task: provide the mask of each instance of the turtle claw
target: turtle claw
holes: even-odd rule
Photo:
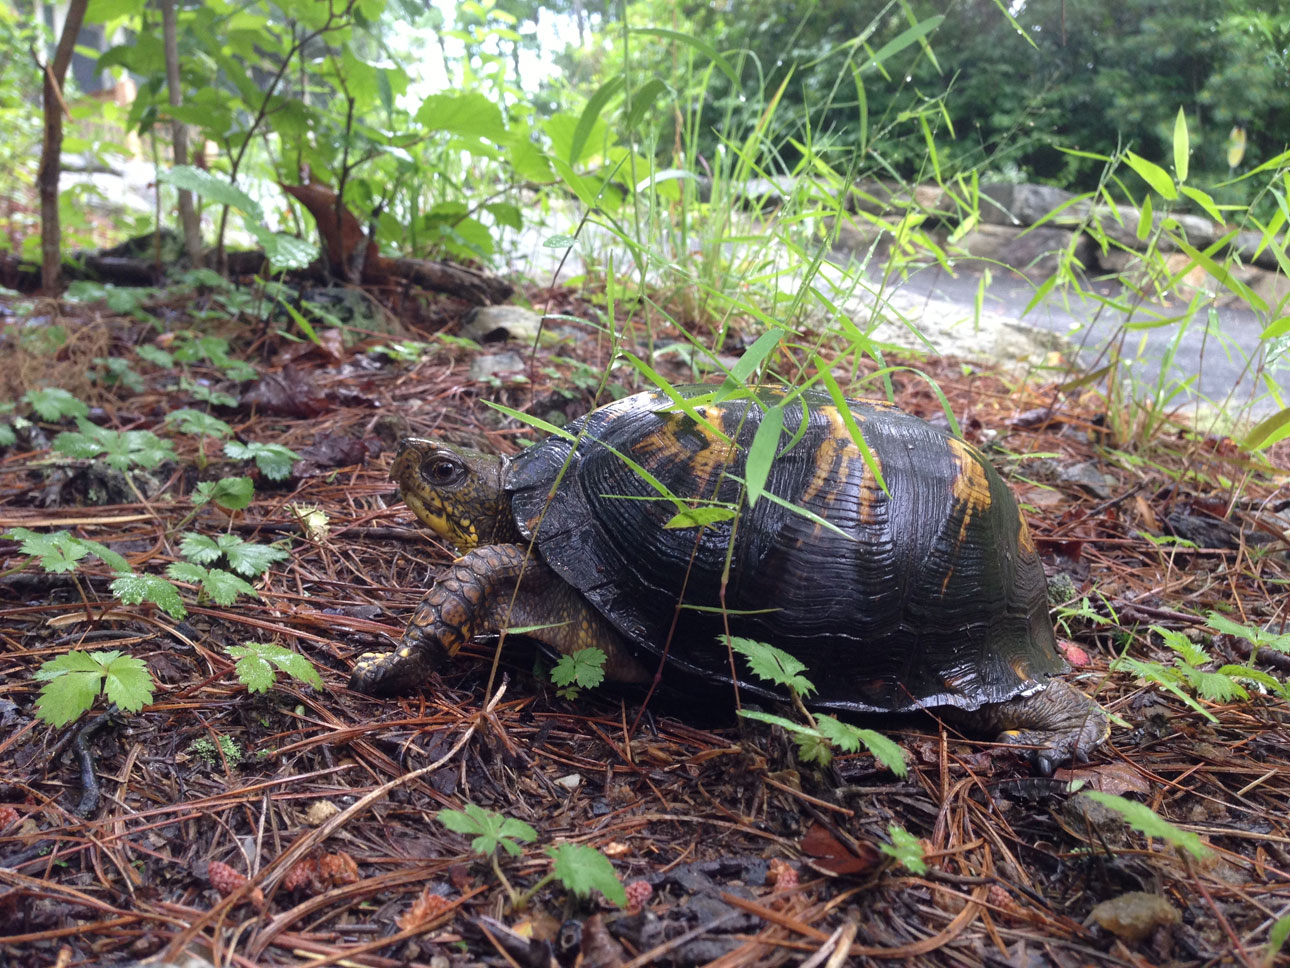
[[[364,653],[358,658],[351,675],[349,686],[352,690],[376,697],[389,697],[411,691],[448,660],[448,652],[439,642],[423,640],[414,645],[405,641],[395,651],[387,653]]]

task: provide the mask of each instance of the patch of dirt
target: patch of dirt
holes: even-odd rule
[[[1253,686],[1251,699],[1200,703],[1107,667],[1121,653],[1171,664],[1173,655],[1147,626],[1194,634],[1210,609],[1275,633],[1286,631],[1286,484],[1224,440],[1197,440],[1171,427],[1142,456],[1107,436],[1098,401],[1036,386],[1010,388],[988,372],[951,361],[918,361],[941,384],[966,435],[989,450],[1022,499],[1054,585],[1074,678],[1121,720],[1090,764],[1036,778],[1015,751],[962,737],[928,717],[873,722],[909,752],[910,776],[899,780],[864,753],[839,756],[825,771],[797,763],[785,737],[662,696],[634,733],[641,694],[601,688],[568,702],[535,670],[536,653],[510,641],[493,678],[491,643],[474,643],[415,697],[381,702],[345,690],[355,656],[392,647],[423,591],[451,556],[418,526],[387,476],[396,439],[411,433],[509,453],[535,433],[500,416],[484,399],[556,420],[586,410],[611,346],[595,330],[561,321],[523,383],[469,383],[470,349],[442,342],[416,362],[398,362],[361,344],[292,351],[267,329],[247,332],[237,355],[260,368],[263,406],[212,407],[242,441],[285,444],[305,456],[282,483],[223,456],[218,441],[165,431],[164,415],[182,407],[208,408],[170,374],[134,360],[145,389],[119,393],[97,418],[117,428],[148,429],[175,439],[179,458],[151,472],[148,491],[95,506],[68,504],[54,477],[78,463],[45,450],[60,426],[44,426],[44,442],[0,452],[0,529],[67,530],[125,554],[136,571],[158,574],[178,559],[182,531],[285,543],[292,555],[256,583],[259,597],[220,607],[186,589],[186,618],[114,600],[106,566],[88,557],[74,576],[27,568],[15,542],[0,542],[0,962],[12,967],[122,965],[163,954],[237,965],[830,965],[875,964],[1048,966],[1261,963],[1270,928],[1290,899],[1290,738],[1284,701]],[[539,836],[519,857],[499,856],[507,881],[527,889],[551,868],[542,848],[567,840],[600,848],[639,904],[629,912],[546,885],[523,912],[511,909],[494,870],[434,816],[469,802],[527,822]],[[146,661],[157,683],[153,702],[136,715],[96,709],[77,723],[54,729],[34,719],[40,663],[71,649],[119,650]],[[268,693],[249,695],[225,649],[250,641],[276,642],[312,659],[325,684],[318,692],[282,676]],[[1210,847],[1205,860],[1183,854],[1070,791],[1072,781],[1141,801]],[[257,479],[254,502],[232,514],[189,499],[198,482],[246,473]],[[896,824],[920,839],[929,869],[915,874],[882,852]],[[922,379],[894,374],[897,403],[935,420],[941,404]],[[1148,539],[1197,522],[1221,522],[1196,546]],[[1204,637],[1216,665],[1250,659],[1238,638]],[[187,384],[236,389],[215,366],[192,364]],[[558,290],[559,312],[597,318],[576,292]],[[424,314],[451,328],[466,308],[442,303]],[[1285,657],[1265,648],[1253,661],[1283,680]],[[307,509],[326,515],[326,531],[305,531]],[[95,803],[84,799],[88,773],[100,788]],[[644,325],[625,335],[644,354]],[[114,353],[136,341],[121,328]]]

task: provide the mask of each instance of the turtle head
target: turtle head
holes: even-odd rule
[[[512,517],[509,495],[503,490],[508,459],[422,439],[408,438],[403,440],[391,468],[391,478],[399,484],[402,498],[424,524],[463,553],[478,546],[518,540],[518,533]]]

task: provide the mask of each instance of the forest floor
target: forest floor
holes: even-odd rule
[[[442,302],[419,315],[422,352],[378,353],[389,337],[290,342],[267,324],[194,322],[195,301],[148,306],[171,333],[195,325],[229,338],[230,356],[93,305],[15,304],[6,347],[20,347],[6,376],[16,394],[53,381],[90,403],[95,423],[121,430],[150,430],[175,443],[175,457],[128,475],[50,450],[55,435],[73,424],[34,419],[0,455],[0,530],[67,531],[125,555],[134,571],[157,574],[181,559],[180,532],[277,544],[290,552],[230,606],[185,587],[186,617],[113,599],[110,568],[90,555],[73,571],[47,573],[12,540],[0,540],[0,966],[124,965],[156,956],[220,965],[871,965],[1022,966],[1266,964],[1274,925],[1290,911],[1290,707],[1269,687],[1223,701],[1192,698],[1197,675],[1244,664],[1284,680],[1288,656],[1204,627],[1210,611],[1273,636],[1287,632],[1287,510],[1286,449],[1254,460],[1227,439],[1199,438],[1167,422],[1141,440],[1115,440],[1099,397],[1010,382],[980,366],[925,360],[968,437],[986,447],[1023,501],[1050,576],[1065,576],[1054,610],[1074,680],[1118,718],[1110,739],[1086,764],[1038,778],[1018,751],[954,733],[930,716],[871,721],[907,751],[910,775],[900,779],[865,753],[838,755],[827,769],[797,762],[782,735],[659,695],[634,733],[642,695],[604,687],[561,699],[532,646],[510,640],[492,679],[493,643],[475,642],[418,694],[376,701],[345,688],[356,655],[390,649],[426,586],[450,559],[401,502],[388,470],[397,439],[411,433],[509,453],[533,435],[484,405],[488,399],[550,419],[589,408],[610,342],[564,318],[530,367],[527,346],[488,347],[518,354],[531,379],[468,377],[477,348],[431,335],[454,332],[464,307]],[[69,726],[36,719],[41,664],[72,649],[122,651],[148,663],[156,692],[138,713],[96,707]],[[595,847],[608,857],[636,903],[629,911],[549,882],[518,910],[498,876],[523,891],[551,870],[546,848],[566,841]],[[231,424],[237,441],[287,445],[300,455],[284,480],[224,456],[220,439],[175,432],[163,420],[181,407],[208,411]],[[492,865],[436,816],[471,803],[532,825],[537,839]],[[252,641],[277,643],[309,658],[323,679],[319,690],[283,674],[267,692],[249,693],[226,649]],[[1136,799],[1204,844],[1202,857],[1140,832],[1077,791],[1083,787]],[[198,482],[250,474],[255,498],[242,511],[192,503]],[[896,403],[934,419],[941,405],[925,381],[904,372],[893,377]],[[928,869],[920,874],[882,852],[895,824],[920,839]],[[64,330],[55,352],[27,346],[17,329],[38,314]],[[529,291],[548,312],[595,318],[575,291]],[[193,358],[168,370],[135,354],[144,343],[174,352],[180,342]],[[1183,632],[1206,654],[1182,660],[1148,626]],[[139,382],[107,386],[99,359],[126,360]],[[1157,683],[1110,667],[1120,654],[1155,665]],[[256,368],[254,381],[230,379],[229,357]]]

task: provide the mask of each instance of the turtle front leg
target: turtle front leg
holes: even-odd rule
[[[618,681],[641,682],[649,678],[620,635],[586,600],[540,560],[528,558],[524,546],[507,544],[479,547],[453,562],[444,576],[436,581],[414,612],[397,649],[390,653],[365,653],[356,661],[349,688],[371,695],[388,696],[413,690],[476,635],[523,627],[525,634],[565,654],[593,645],[606,653],[605,676]]]
[[[961,721],[982,732],[997,731],[999,740],[1013,745],[1031,747],[1027,752],[1036,769],[1045,775],[1051,775],[1057,765],[1074,760],[1082,761],[1109,736],[1110,726],[1108,715],[1094,700],[1065,681],[1055,678],[1043,689],[1031,694],[984,706],[975,711],[962,713]]]

